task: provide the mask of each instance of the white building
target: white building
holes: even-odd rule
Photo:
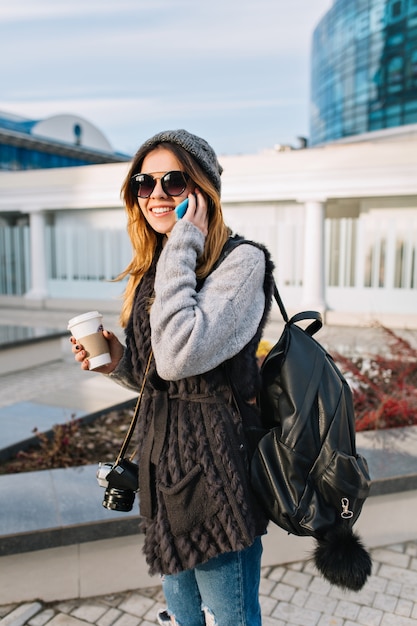
[[[218,157],[224,168],[222,179],[223,204],[226,220],[233,230],[269,246],[276,265],[276,279],[289,312],[307,308],[325,311],[329,322],[357,323],[377,320],[396,326],[417,327],[417,124],[356,137],[351,142],[343,141],[316,148],[284,151],[272,150],[252,155]],[[109,283],[127,264],[130,258],[130,245],[125,230],[125,219],[119,189],[130,164],[118,163],[43,170],[0,173],[0,304],[53,308],[64,303],[69,309],[74,298],[99,306],[99,300],[112,301],[117,308],[123,283]]]

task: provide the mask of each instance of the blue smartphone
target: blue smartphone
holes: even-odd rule
[[[175,208],[175,212],[177,216],[178,219],[181,219],[185,214],[187,210],[188,206],[188,198],[182,202]]]

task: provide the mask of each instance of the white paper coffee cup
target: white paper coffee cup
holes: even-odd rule
[[[91,311],[77,316],[69,320],[68,325],[68,329],[85,350],[89,361],[89,369],[91,370],[110,363],[111,359],[108,343],[102,333],[103,328],[102,321],[102,315],[97,311]]]

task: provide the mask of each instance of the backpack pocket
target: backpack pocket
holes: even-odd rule
[[[318,490],[326,501],[334,506],[340,518],[350,520],[351,525],[355,522],[360,513],[364,502],[369,494],[370,486],[371,481],[366,460],[362,455],[353,456],[339,451],[334,451],[329,463],[324,470],[315,480],[316,485]]]

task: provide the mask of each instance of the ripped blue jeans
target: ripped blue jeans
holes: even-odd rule
[[[242,551],[226,553],[192,569],[173,575],[163,576],[162,584],[168,610],[159,615],[160,624],[174,624],[178,626],[261,626],[261,614],[259,602],[259,590],[262,547],[261,539],[259,536],[250,547]]]

